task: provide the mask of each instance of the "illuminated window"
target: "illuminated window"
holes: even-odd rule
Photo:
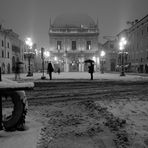
[[[72,50],[76,50],[76,41],[72,41]]]
[[[57,41],[57,49],[60,50],[61,50],[62,46],[62,42],[61,41]]]
[[[86,49],[89,50],[91,49],[91,41],[87,41]]]

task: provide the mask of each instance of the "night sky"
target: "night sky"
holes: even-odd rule
[[[85,13],[92,17],[96,21],[98,16],[100,33],[100,37],[99,41],[103,43],[102,36],[114,36],[122,30],[128,27],[126,23],[127,21],[131,21],[136,19],[140,19],[148,14],[148,0],[0,0],[0,21],[3,25],[5,27],[13,29],[15,32],[19,34],[21,39],[25,39],[27,37],[32,37],[33,41],[37,43],[39,49],[40,47],[49,48],[48,36],[49,22],[50,16],[53,22],[55,17],[61,14],[66,13]]]

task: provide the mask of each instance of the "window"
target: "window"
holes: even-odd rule
[[[72,41],[72,50],[76,50],[76,41]]]
[[[4,47],[4,41],[2,39],[2,47]]]
[[[7,44],[7,48],[9,48],[9,41]]]
[[[148,58],[148,50],[147,52],[147,60]]]
[[[91,49],[91,41],[87,41],[86,49],[89,50]]]
[[[9,58],[9,51],[7,54],[7,58]]]
[[[142,36],[143,34],[143,29],[141,32]]]
[[[61,50],[62,46],[62,42],[61,41],[57,41],[57,49],[60,50]]]
[[[110,46],[111,49],[115,48],[114,47],[113,43],[111,43]]]
[[[4,58],[4,51],[2,49],[2,58]]]

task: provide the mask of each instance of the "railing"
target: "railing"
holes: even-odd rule
[[[99,32],[98,29],[94,28],[92,29],[51,29],[50,28],[49,33],[98,33]]]
[[[71,50],[66,51],[68,53],[82,53],[80,52],[86,53],[90,53],[98,51],[98,49],[96,49],[84,50],[74,49],[76,50],[69,49]],[[60,53],[58,54],[62,53],[60,54],[64,53],[66,52],[65,51],[66,50],[62,49],[59,51],[55,49],[56,50],[51,51],[54,53]]]

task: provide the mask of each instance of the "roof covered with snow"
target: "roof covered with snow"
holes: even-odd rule
[[[0,91],[9,90],[17,90],[30,89],[34,87],[34,83],[30,82],[24,83],[18,83],[15,81],[10,80],[5,78],[3,78],[3,81],[0,81]]]
[[[90,27],[95,26],[95,23],[93,19],[89,16],[85,14],[78,14],[70,13],[68,14],[62,14],[56,17],[52,25],[55,27],[79,27],[83,25],[84,26]]]

